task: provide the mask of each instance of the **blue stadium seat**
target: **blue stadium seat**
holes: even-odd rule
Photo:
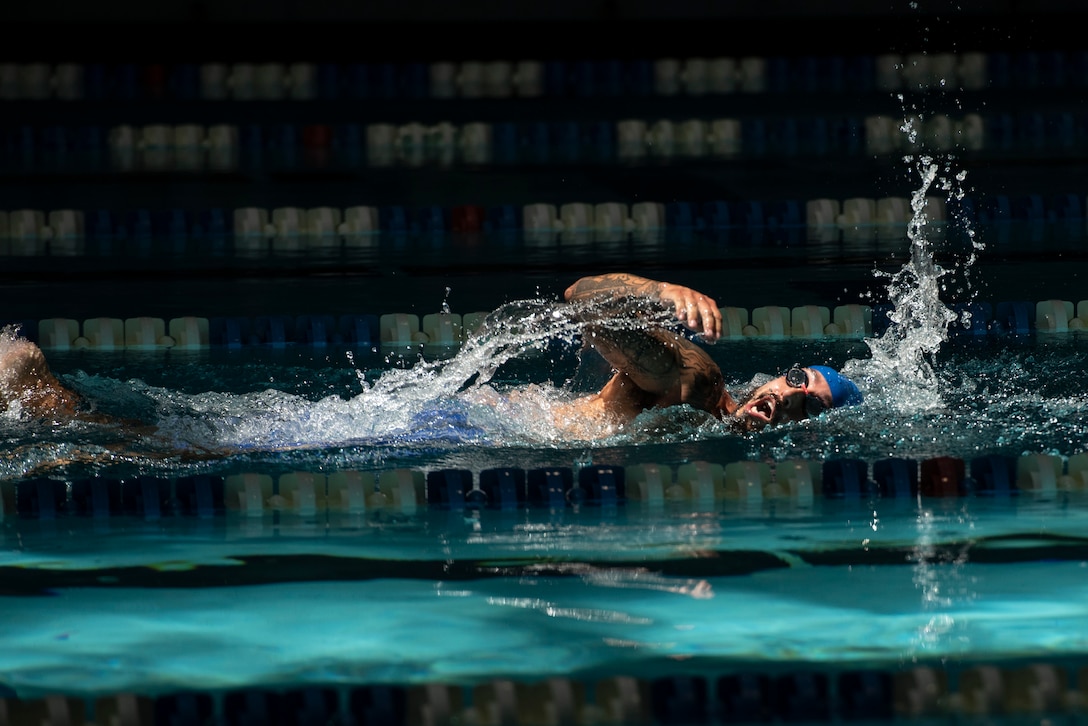
[[[168,724],[172,726],[196,726],[210,722],[213,718],[215,709],[212,696],[206,693],[194,692],[184,692],[155,697],[154,705],[154,724]]]
[[[582,159],[582,145],[580,124],[576,122],[556,122],[551,125],[550,134],[552,145],[552,161],[559,163],[579,163]]]
[[[253,318],[252,337],[257,344],[275,347],[283,347],[289,343],[295,342],[293,320],[286,316],[260,316]]]
[[[222,707],[223,720],[226,726],[250,726],[254,724],[268,724],[272,726],[282,723],[284,708],[282,695],[274,691],[246,690],[228,692],[223,696]]]
[[[178,513],[182,515],[203,518],[208,518],[221,514],[225,511],[224,487],[224,481],[222,477],[213,475],[196,475],[178,478],[175,483],[175,490]]]
[[[794,92],[807,91],[808,89],[801,88],[799,83],[794,83],[794,69],[792,60],[785,57],[775,56],[766,59],[766,90],[770,93],[782,94]]]
[[[1040,224],[1047,220],[1043,196],[1038,194],[1029,194],[1013,197],[1010,201],[1010,206],[1012,217],[1015,221]]]
[[[993,319],[993,309],[991,304],[986,302],[973,302],[971,303],[960,303],[952,305],[952,309],[958,317],[948,328],[950,336],[956,338],[972,337],[978,338],[986,337],[990,332]],[[963,325],[963,313],[969,313],[968,325]]]
[[[486,233],[503,235],[506,234],[518,233],[522,230],[521,208],[513,205],[503,205],[489,208],[484,216],[483,229]]]
[[[596,62],[593,67],[594,77],[594,96],[602,98],[610,98],[623,96],[627,92],[628,70],[623,62],[615,59],[610,59]]]
[[[602,506],[614,506],[622,503],[626,500],[625,477],[625,469],[620,466],[598,466],[587,466],[580,470],[578,479],[579,487],[584,494],[584,503]]]
[[[345,344],[362,348],[371,348],[379,345],[379,318],[375,315],[343,315],[338,322],[338,331],[340,336]]]
[[[986,150],[997,151],[1012,151],[1016,149],[1018,142],[1016,124],[1012,115],[1006,113],[990,114],[984,118],[985,139],[984,143]]]
[[[752,119],[746,118],[741,125],[741,155],[747,158],[760,157],[767,155],[770,134],[767,122],[762,119]]]
[[[196,100],[200,98],[200,69],[198,65],[190,63],[184,63],[173,66],[169,71],[168,88],[170,96],[175,99],[185,101]]]
[[[138,516],[148,519],[158,519],[172,512],[171,482],[167,479],[149,476],[139,476],[133,479],[123,480],[121,486],[121,507],[126,514]]]
[[[569,468],[553,468],[531,469],[527,474],[527,499],[531,504],[556,509],[565,507],[567,502],[567,496],[573,487],[573,474]]]
[[[88,243],[89,250],[102,255],[109,255],[113,253],[118,240],[114,217],[111,211],[99,209],[85,212],[85,237]]]
[[[302,315],[297,317],[294,322],[295,338],[297,342],[317,347],[324,347],[342,342],[338,332],[338,327],[332,315]]]
[[[1018,114],[1014,121],[1014,141],[1016,150],[1042,151],[1050,145],[1049,135],[1051,131],[1047,118],[1043,113],[1029,111]]]
[[[209,208],[201,211],[192,217],[192,225],[190,229],[190,235],[192,239],[204,242],[213,249],[220,249],[226,242],[230,225],[228,221],[228,214],[226,210],[219,208]]]
[[[784,722],[827,722],[831,717],[829,679],[825,673],[804,672],[779,676],[773,680],[774,701],[777,714]]]
[[[109,99],[127,101],[140,99],[142,95],[141,90],[139,66],[134,64],[126,63],[110,67],[108,71],[108,95]]]
[[[399,70],[400,88],[400,97],[410,99],[424,99],[430,97],[430,77],[429,66],[424,63],[404,63]]]
[[[573,96],[583,98],[594,98],[597,94],[596,63],[587,60],[571,62],[569,70],[570,82],[570,89]]]
[[[353,63],[342,67],[341,91],[345,99],[365,99],[371,97],[370,86],[370,74],[367,66],[363,64]]]
[[[696,228],[700,228],[712,230],[721,230],[737,226],[737,221],[733,219],[735,211],[727,201],[710,201],[702,204],[701,213],[696,222]]]
[[[701,221],[694,204],[687,202],[668,202],[665,208],[665,221],[667,230],[680,231],[689,231],[694,230],[699,226]]]
[[[286,691],[282,697],[284,723],[300,726],[316,726],[333,723],[342,722],[339,718],[339,696],[334,688],[306,687]]]
[[[239,317],[211,317],[209,321],[209,341],[211,345],[232,348],[238,348],[255,343],[252,338],[252,325],[249,318]]]
[[[380,231],[384,235],[395,236],[402,236],[406,235],[411,231],[413,226],[409,210],[403,206],[395,205],[397,206],[381,207],[379,214]]]
[[[108,72],[105,65],[98,63],[84,64],[84,76],[83,80],[84,88],[84,100],[95,101],[106,100],[109,95],[108,87],[109,83],[108,78]]]
[[[856,499],[870,496],[872,492],[868,475],[867,465],[863,460],[849,459],[835,459],[823,462],[823,494],[826,498],[837,499]]]
[[[832,148],[832,131],[829,121],[824,118],[811,118],[798,123],[797,130],[797,137],[798,149],[800,153],[820,156],[828,154]]]
[[[616,128],[614,123],[608,122],[595,122],[587,125],[583,153],[584,161],[596,163],[610,163],[615,161],[617,153]]]
[[[44,519],[53,519],[66,511],[67,503],[67,482],[46,478],[36,478],[15,483],[15,501],[16,511],[20,516]]]
[[[859,155],[865,151],[865,141],[864,120],[856,117],[847,117],[830,121],[829,142],[832,150],[852,156]]]
[[[1019,336],[1032,334],[1035,328],[1035,316],[1036,308],[1035,303],[1028,301],[1009,301],[1007,302],[998,302],[994,309],[994,321],[993,328],[995,332]]]
[[[890,458],[873,462],[873,478],[880,496],[886,498],[910,499],[918,496],[918,466],[916,461],[902,458]]]
[[[416,214],[414,228],[421,234],[431,236],[444,235],[449,229],[449,223],[446,208],[435,205],[428,205],[418,209]]]
[[[970,483],[972,493],[976,496],[1006,497],[1018,495],[1016,484],[1017,460],[1011,456],[994,454],[976,458],[970,461]]]
[[[843,672],[838,678],[838,712],[842,719],[847,722],[884,723],[889,722],[894,718],[895,688],[894,679],[890,672],[879,670],[856,670]]]
[[[544,67],[544,96],[554,98],[562,98],[567,96],[568,90],[568,72],[566,63],[562,61],[553,60],[545,62]]]
[[[76,514],[100,518],[108,518],[122,513],[121,480],[103,477],[93,477],[72,481],[71,494],[72,511]]]
[[[765,723],[771,721],[773,713],[772,692],[770,677],[764,674],[737,673],[723,676],[717,680],[716,691],[717,702],[721,712],[722,720],[727,723]]]
[[[275,168],[290,171],[299,167],[299,152],[301,145],[299,128],[293,124],[286,123],[282,124],[274,124],[266,128],[264,140],[267,161]]]
[[[363,127],[358,124],[341,124],[333,127],[332,141],[331,145],[334,164],[342,168],[354,169],[362,165],[365,160],[365,133]]]
[[[528,164],[548,164],[552,159],[552,153],[551,134],[549,126],[546,122],[530,122],[519,125],[519,144],[521,151],[521,161]]]
[[[107,133],[103,127],[95,125],[79,125],[72,131],[72,158],[73,168],[80,171],[93,173],[104,169],[108,159],[107,148],[108,150]]]
[[[426,478],[426,495],[428,504],[450,509],[460,510],[465,508],[467,496],[472,489],[473,481],[472,472],[468,470],[456,469],[442,469],[429,471]]]
[[[1047,221],[1062,222],[1081,222],[1085,219],[1084,196],[1080,194],[1068,193],[1051,196],[1047,201]]]
[[[152,214],[152,233],[157,243],[169,243],[173,246],[179,248],[188,242],[190,234],[190,220],[187,210],[174,208],[156,211]]]
[[[519,134],[517,125],[513,123],[497,123],[492,126],[492,161],[498,165],[511,165],[516,164],[520,161]]]
[[[625,64],[625,87],[628,94],[637,97],[648,96],[654,94],[654,73],[653,62],[649,60],[635,60]]]
[[[987,56],[986,71],[990,89],[999,90],[1010,88],[1013,84],[1012,60],[1010,54],[1003,52],[990,52]]]
[[[509,467],[488,469],[481,471],[479,475],[479,487],[486,494],[489,508],[505,510],[513,510],[525,505],[527,500],[526,475],[524,469]]]
[[[1012,200],[1006,195],[999,194],[987,196],[978,211],[978,218],[980,223],[985,225],[1006,224],[1013,220],[1013,209]]]
[[[334,63],[319,63],[316,69],[316,78],[317,98],[320,100],[340,100],[342,94],[341,83],[341,72],[339,66]]]
[[[708,710],[708,687],[705,679],[697,676],[678,675],[655,679],[650,683],[651,703],[655,722],[661,724],[682,724],[689,726],[709,723],[710,717]]]
[[[404,687],[393,685],[368,685],[351,689],[348,700],[348,706],[355,722],[359,724],[401,724],[407,722],[407,695]]]
[[[239,164],[244,169],[256,169],[263,168],[266,156],[265,145],[265,130],[260,124],[245,124],[240,126],[238,134]]]

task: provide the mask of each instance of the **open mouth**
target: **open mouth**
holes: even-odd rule
[[[745,409],[746,416],[750,418],[766,424],[773,423],[779,402],[773,394],[768,393],[748,403]]]

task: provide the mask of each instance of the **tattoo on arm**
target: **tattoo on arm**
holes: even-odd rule
[[[659,330],[614,329],[597,325],[592,325],[586,328],[586,342],[603,356],[614,369],[625,374],[641,389],[651,393],[661,393],[669,389],[677,382],[681,369],[680,347],[685,341],[671,333]]]
[[[641,297],[655,300],[662,286],[662,283],[626,273],[615,273],[582,278],[569,287],[564,295],[569,302],[584,302],[594,300],[610,301],[622,297]]]

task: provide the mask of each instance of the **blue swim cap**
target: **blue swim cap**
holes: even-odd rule
[[[850,406],[860,404],[863,400],[863,396],[855,383],[832,368],[825,366],[809,366],[810,369],[820,372],[829,386],[832,396],[833,407]]]

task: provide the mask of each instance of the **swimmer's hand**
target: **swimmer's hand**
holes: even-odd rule
[[[722,326],[720,310],[713,299],[688,287],[653,280],[626,273],[613,273],[604,275],[581,278],[566,290],[565,299],[570,302],[614,300],[624,297],[638,297],[649,300],[656,300],[675,311],[675,317],[691,330],[711,343],[720,338]]]
[[[722,319],[720,310],[715,301],[709,297],[690,288],[666,283],[659,283],[660,287],[657,296],[661,302],[674,309],[676,318],[692,331],[701,335],[708,342],[713,343],[721,337]]]

